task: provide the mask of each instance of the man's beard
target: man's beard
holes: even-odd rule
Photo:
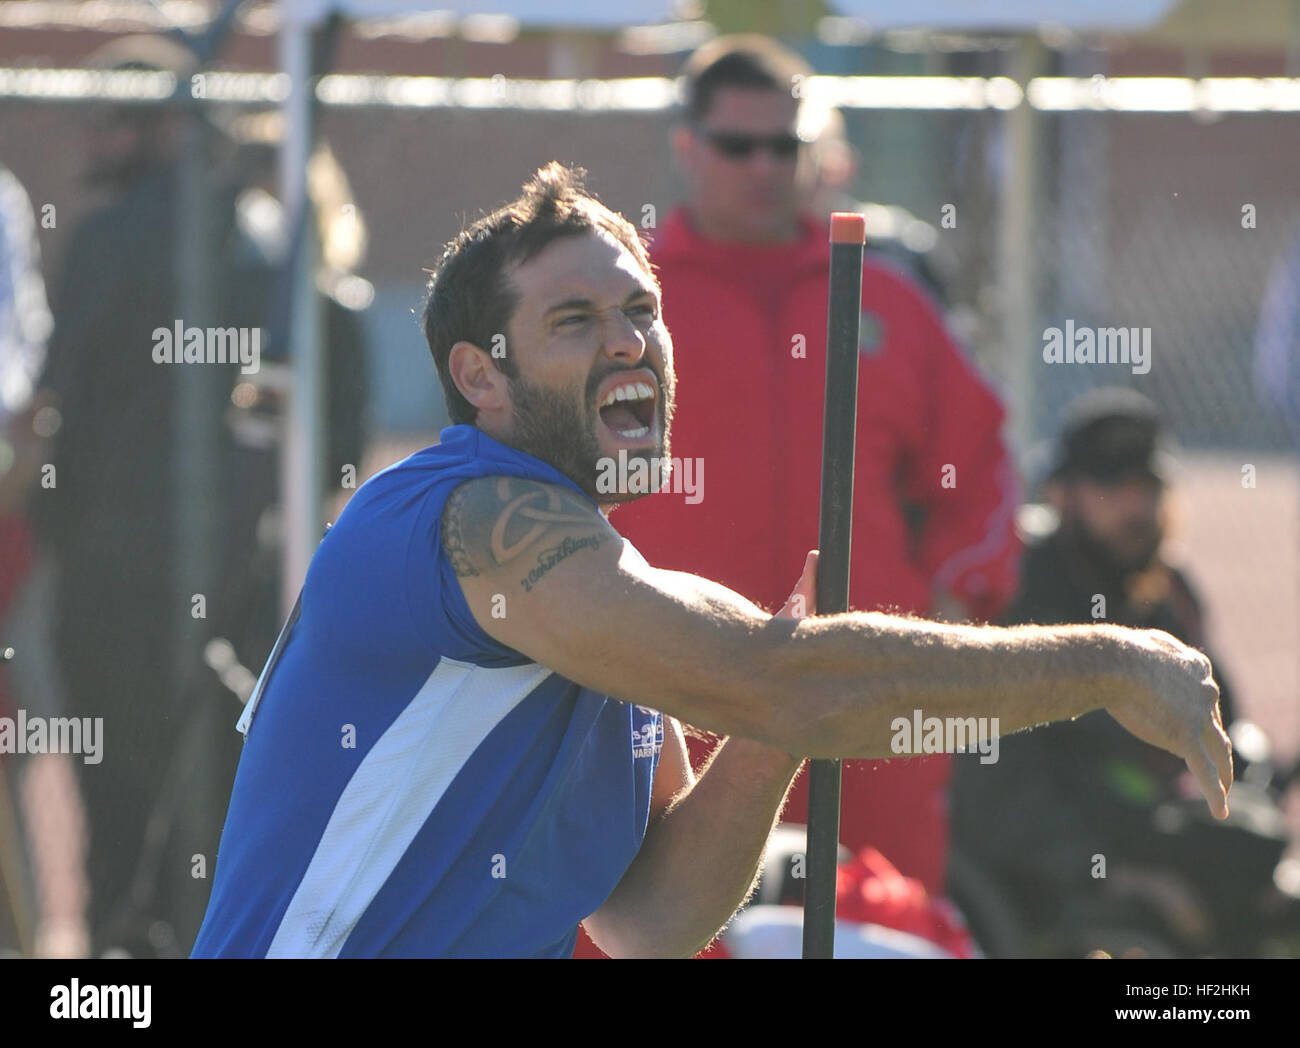
[[[1150,567],[1157,558],[1163,539],[1163,530],[1158,522],[1150,528],[1146,541],[1139,546],[1119,550],[1111,543],[1096,536],[1080,520],[1067,521],[1067,534],[1084,558],[1102,578],[1122,583]]]
[[[598,503],[627,502],[645,494],[597,492],[597,482],[601,459],[610,457],[601,449],[596,431],[598,416],[594,402],[597,388],[611,373],[625,369],[615,368],[591,376],[584,392],[584,410],[578,409],[572,396],[530,384],[521,377],[510,378],[510,386],[513,408],[513,431],[510,442],[515,447],[552,466],[575,483],[581,490]],[[627,460],[657,458],[663,461],[670,457],[671,388],[659,380],[655,408],[661,441],[657,449],[628,450]]]

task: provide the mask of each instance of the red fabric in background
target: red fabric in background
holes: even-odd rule
[[[837,916],[842,919],[873,924],[909,933],[936,944],[958,958],[969,959],[975,957],[975,947],[960,913],[945,899],[930,895],[916,879],[904,877],[877,849],[866,847],[837,869]]]

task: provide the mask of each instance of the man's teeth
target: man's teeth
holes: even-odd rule
[[[650,430],[648,426],[641,426],[634,429],[628,430],[619,430],[620,435],[624,437],[637,438],[648,434]]]
[[[637,401],[655,398],[654,388],[645,382],[635,382],[637,383],[619,386],[609,392],[599,407],[606,407],[622,401]]]

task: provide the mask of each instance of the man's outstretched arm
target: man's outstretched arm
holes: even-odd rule
[[[1107,625],[999,628],[940,624],[876,613],[850,613],[794,622],[771,617],[737,594],[697,576],[651,568],[584,499],[564,487],[511,478],[480,478],[458,487],[444,510],[442,535],[471,611],[485,632],[560,674],[600,692],[655,708],[697,726],[811,757],[891,757],[892,719],[922,710],[926,717],[998,717],[1003,734],[1105,708],[1134,735],[1186,759],[1214,813],[1226,816],[1226,792],[1231,783],[1230,748],[1218,718],[1217,693],[1207,658],[1166,634]],[[505,596],[505,617],[491,614]]]

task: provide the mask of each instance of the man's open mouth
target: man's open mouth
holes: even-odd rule
[[[650,434],[656,423],[657,391],[654,384],[642,378],[627,378],[619,381],[608,389],[599,405],[600,418],[608,428],[621,437],[636,438]]]

